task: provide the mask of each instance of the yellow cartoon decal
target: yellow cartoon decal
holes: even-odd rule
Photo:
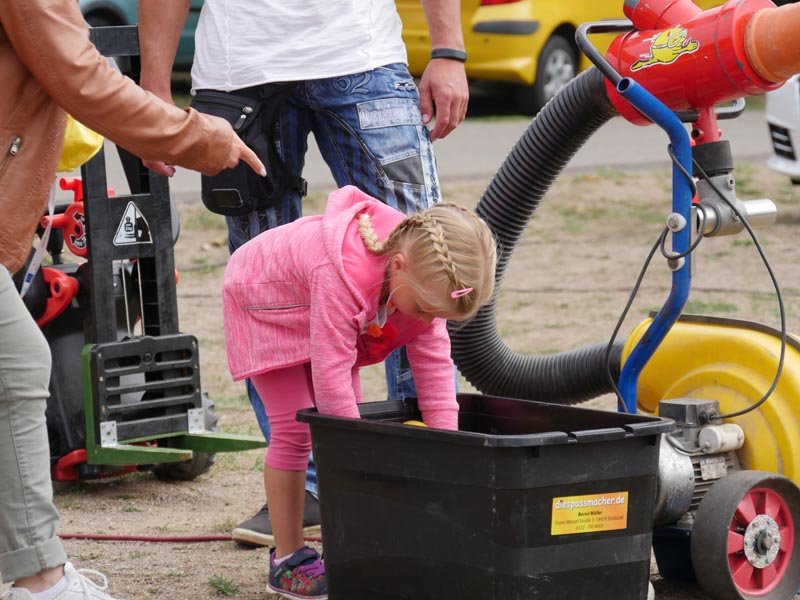
[[[637,61],[631,65],[631,71],[635,71],[655,65],[660,64],[669,64],[675,61],[683,54],[687,54],[695,52],[699,47],[699,43],[695,40],[688,38],[688,33],[686,29],[682,27],[675,27],[661,32],[651,39],[650,56],[644,55],[642,59]]]

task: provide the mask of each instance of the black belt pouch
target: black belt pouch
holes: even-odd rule
[[[285,191],[291,187],[304,187],[303,179],[289,175],[275,147],[275,127],[282,104],[291,93],[295,84],[269,84],[231,93],[213,90],[198,90],[190,105],[199,112],[223,118],[229,122],[237,134],[255,153],[264,164],[268,173],[267,177],[262,177],[243,161],[235,167],[223,170],[215,176],[201,175],[201,198],[206,207],[214,213],[231,216],[244,215],[257,210],[263,210],[276,205]]]

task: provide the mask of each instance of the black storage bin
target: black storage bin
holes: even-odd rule
[[[660,435],[674,427],[671,420],[472,394],[461,394],[458,433],[401,424],[421,417],[413,401],[367,403],[360,406],[361,420],[318,415],[314,409],[298,413],[298,419],[310,424],[319,484],[325,559],[330,600],[508,600],[538,598],[550,600],[645,599],[647,594]]]

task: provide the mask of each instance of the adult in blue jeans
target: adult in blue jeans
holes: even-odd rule
[[[417,87],[408,70],[406,52],[401,36],[402,25],[393,0],[305,0],[299,3],[282,0],[205,0],[197,28],[192,79],[192,92],[210,90],[260,99],[275,82],[296,82],[290,94],[279,110],[274,145],[289,174],[301,176],[311,132],[338,186],[352,185],[406,213],[424,209],[441,199],[432,141],[447,136],[465,117],[468,96],[460,18],[460,0],[422,0],[432,41],[432,58]],[[180,33],[189,8],[189,0],[164,3],[157,0],[139,0],[139,18],[142,63],[141,86],[171,102],[170,75]],[[271,207],[227,219],[230,252],[263,231],[301,217],[302,191],[295,186],[284,191]],[[393,400],[417,395],[404,352],[399,351],[386,360],[388,396]],[[234,540],[251,545],[271,545],[274,541],[266,504],[255,516],[233,529]],[[319,531],[316,475],[312,459],[308,469],[303,531],[309,535]],[[260,398],[248,381],[248,395],[265,438],[269,441],[269,422]],[[165,163],[145,163],[152,169],[170,177],[175,171]]]

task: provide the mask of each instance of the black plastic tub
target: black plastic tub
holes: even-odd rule
[[[461,394],[458,433],[401,424],[421,417],[413,402],[379,402],[360,405],[361,420],[324,416],[313,410],[299,412],[298,419],[310,424],[319,483],[325,560],[331,600],[408,600],[621,599],[644,599],[647,592],[660,435],[674,427],[671,420],[480,395]]]

